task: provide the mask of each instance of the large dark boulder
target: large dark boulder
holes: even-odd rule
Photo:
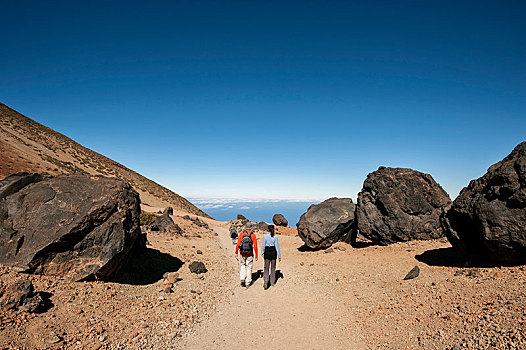
[[[288,222],[285,217],[281,214],[275,214],[273,217],[273,223],[277,226],[287,227],[288,226]]]
[[[345,241],[349,243],[355,216],[355,206],[350,198],[331,198],[319,204],[311,205],[306,212],[301,216],[299,222],[295,225],[297,226],[298,234],[308,247],[315,249],[324,249],[329,247],[334,243],[338,241]]]
[[[442,219],[447,238],[453,246],[458,248],[470,259],[496,262],[504,264],[526,264],[526,142],[522,142],[506,158],[490,167],[485,175],[478,179],[471,181],[467,187],[462,190]]]
[[[269,224],[268,224],[265,222],[262,221],[254,225],[257,230],[265,232],[265,233],[269,231],[268,230]]]
[[[182,229],[176,224],[174,222],[170,215],[173,215],[173,209],[170,207],[166,207],[161,215],[156,217],[153,223],[149,227],[151,231],[157,231],[163,233],[177,234],[180,235],[183,233]]]
[[[238,214],[237,216],[237,220],[247,220],[246,217],[241,214]]]
[[[440,216],[444,209],[450,205],[451,201],[448,195],[436,181],[428,174],[422,173],[411,169],[380,167],[379,169],[369,174],[364,183],[362,190],[358,195],[356,214],[358,232],[374,243],[384,245],[402,241],[434,239],[444,236],[440,223]]]
[[[145,239],[141,234],[139,225],[140,207],[139,195],[127,182],[114,178],[74,175],[46,178],[28,184],[0,199],[0,263],[24,272],[59,276],[69,280],[106,279],[118,272],[133,248],[145,248]],[[11,181],[21,182],[19,174],[2,180],[2,188],[8,188]],[[35,178],[31,173],[22,176]]]
[[[20,190],[24,187],[32,183],[38,182],[42,180],[47,175],[45,174],[21,172],[12,175],[0,181],[0,199],[4,198]]]

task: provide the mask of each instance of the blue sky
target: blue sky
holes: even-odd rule
[[[489,166],[506,156],[526,135],[526,4],[522,1],[393,1],[352,3],[345,1],[121,1],[0,1],[0,33],[0,101],[30,117],[178,192],[189,197],[321,199],[335,196],[356,198],[367,174],[381,166],[408,167],[431,174],[454,197],[471,179],[481,176]]]

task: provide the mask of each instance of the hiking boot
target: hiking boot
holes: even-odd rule
[[[241,287],[245,287],[245,281],[241,281]]]
[[[267,282],[265,282],[263,286],[264,290],[267,290],[269,287],[269,283]]]

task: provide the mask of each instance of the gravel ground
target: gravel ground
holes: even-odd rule
[[[284,261],[278,267],[284,276],[273,289],[265,292],[274,293],[272,298],[263,292],[261,278],[245,293],[249,299],[259,303],[254,311],[274,310],[261,319],[252,315],[234,317],[229,313],[239,309],[241,290],[238,283],[237,269],[225,224],[208,220],[212,230],[198,227],[190,221],[175,216],[175,220],[185,233],[185,237],[149,233],[149,257],[135,275],[137,284],[110,282],[67,282],[56,278],[18,274],[5,267],[0,267],[0,289],[16,279],[29,278],[37,290],[51,293],[52,308],[40,315],[0,309],[0,348],[49,349],[70,348],[74,349],[203,348],[208,334],[223,341],[215,343],[215,348],[231,348],[231,329],[220,326],[226,324],[239,328],[248,321],[257,330],[253,348],[263,348],[265,343],[261,338],[270,326],[276,329],[276,344],[288,344],[288,348],[342,348],[403,349],[526,349],[524,330],[526,319],[526,266],[504,267],[466,266],[445,240],[401,243],[385,247],[371,246],[355,249],[341,242],[326,251],[299,251],[302,241],[295,235],[279,236]],[[174,270],[182,264],[177,271],[181,280],[174,284],[173,293],[164,292],[160,273]],[[189,272],[188,266],[191,261],[203,261],[209,272],[198,275]],[[420,267],[420,275],[416,279],[402,280],[415,265]],[[254,272],[262,268],[261,260],[254,266]],[[153,265],[156,273],[148,275]]]

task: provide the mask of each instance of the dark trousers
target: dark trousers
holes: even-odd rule
[[[276,259],[264,259],[264,274],[263,279],[264,277],[264,283],[268,283],[269,281],[269,266],[270,268],[270,283],[273,287],[276,281],[276,272],[275,274],[276,268]]]

